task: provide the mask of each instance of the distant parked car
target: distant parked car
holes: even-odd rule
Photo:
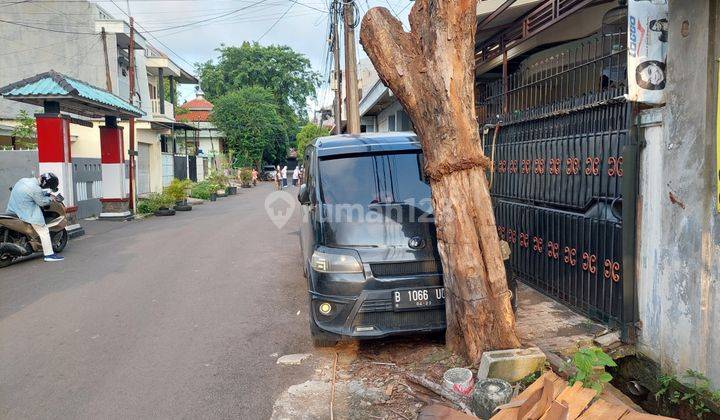
[[[275,177],[276,170],[275,166],[271,165],[266,165],[262,167],[261,180],[268,181],[273,181]]]

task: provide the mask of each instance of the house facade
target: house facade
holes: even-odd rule
[[[221,170],[223,166],[229,162],[226,153],[225,135],[218,130],[212,122],[210,117],[212,113],[213,104],[206,99],[202,91],[198,90],[195,98],[182,104],[180,107],[183,111],[178,115],[178,120],[186,123],[198,129],[198,131],[194,133],[198,148],[198,155],[204,157],[208,160],[208,166],[210,170],[217,171]]]
[[[3,64],[0,68],[0,85],[5,85],[52,69],[58,72],[111,92],[120,97],[130,99],[130,72],[129,65],[130,27],[126,21],[115,18],[97,3],[49,1],[45,2],[19,2],[0,8],[0,19],[18,24],[0,24],[0,38],[4,40]],[[197,79],[153,45],[137,31],[134,38],[135,92],[132,103],[145,113],[135,122],[136,178],[136,190],[139,196],[162,191],[182,159],[169,166],[163,155],[164,142],[194,129],[176,121],[174,106],[178,84],[197,84]],[[100,135],[98,129],[105,122],[76,117],[70,125],[74,168],[78,172],[75,178],[88,185],[78,185],[80,209],[80,217],[97,215],[101,192],[97,186],[100,174],[92,168],[99,168],[100,150]],[[0,126],[13,127],[21,109],[31,115],[41,112],[41,108],[0,98]],[[129,145],[129,124],[127,120],[119,122],[123,132],[127,156]],[[191,173],[188,156],[184,155],[186,166],[183,172],[187,178]],[[11,144],[12,140],[3,135],[0,144]]]

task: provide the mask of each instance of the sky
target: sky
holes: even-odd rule
[[[147,40],[170,56],[176,64],[194,73],[191,64],[217,59],[216,48],[223,44],[227,46],[240,44],[245,41],[258,41],[264,45],[276,44],[288,46],[308,57],[314,69],[326,77],[327,40],[329,15],[327,11],[329,0],[113,0],[92,0],[119,19],[127,19],[124,13],[128,8],[140,26],[140,30],[157,31],[146,35]],[[413,3],[409,0],[356,0],[361,16],[371,7],[383,6],[400,18],[407,27],[407,16]],[[317,100],[312,101],[310,108],[316,108],[319,102],[332,103],[332,95],[324,85],[318,91]],[[183,100],[194,98],[194,86],[183,86],[180,91]],[[358,41],[358,59],[366,57]]]

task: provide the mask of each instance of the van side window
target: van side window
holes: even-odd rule
[[[307,185],[306,189],[307,187],[311,192],[315,189],[314,174],[314,167],[313,169],[314,161],[315,149],[311,147],[307,149],[303,165],[304,165],[304,181]],[[314,197],[315,195],[311,193],[311,197]]]

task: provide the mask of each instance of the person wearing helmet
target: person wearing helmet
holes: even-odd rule
[[[59,179],[52,173],[46,173],[37,178],[24,178],[19,180],[12,189],[7,208],[8,213],[15,214],[18,218],[31,225],[38,234],[41,240],[44,256],[44,261],[49,262],[62,261],[64,258],[54,253],[49,230],[45,223],[41,207],[49,205],[54,198],[45,190],[51,190],[57,192],[59,184]]]

